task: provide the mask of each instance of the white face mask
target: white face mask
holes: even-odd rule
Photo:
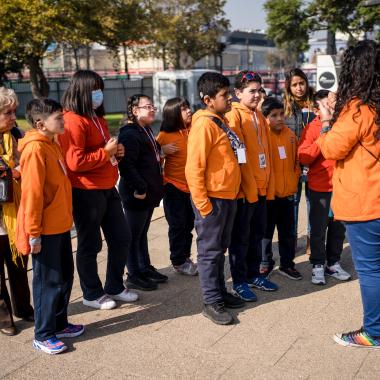
[[[103,94],[102,90],[98,89],[99,90],[93,90],[92,93],[92,105],[93,109],[97,109],[103,102]]]

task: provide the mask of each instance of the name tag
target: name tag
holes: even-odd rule
[[[281,160],[285,159],[287,158],[285,148],[284,146],[278,146],[279,155]]]
[[[258,155],[259,159],[259,167],[262,168],[266,168],[266,157],[264,153],[262,154],[260,154]]]
[[[238,163],[241,164],[245,164],[246,162],[246,149],[244,148],[237,148],[237,153]]]

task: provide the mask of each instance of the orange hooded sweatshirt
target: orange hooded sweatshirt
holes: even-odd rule
[[[274,185],[274,179],[273,170],[271,170],[271,165],[269,132],[269,128],[265,119],[260,111],[253,112],[245,106],[238,102],[233,102],[231,111],[226,114],[230,126],[241,139],[245,143],[247,163],[241,166],[242,177],[241,192],[238,197],[245,197],[251,203],[258,201],[258,195],[262,196],[266,196],[268,200],[274,199],[275,190]],[[265,155],[266,166],[260,169],[259,155]],[[257,119],[257,130],[256,127],[256,117]]]
[[[354,99],[343,108],[336,122],[330,131],[318,138],[317,142],[325,159],[330,160],[337,160],[333,176],[333,187],[332,208],[336,219],[344,221],[368,221],[380,218],[380,142],[376,137],[380,126],[376,124],[376,112],[367,105],[360,104],[360,100]]]
[[[72,213],[72,205],[71,184],[65,172],[64,159],[59,146],[57,143],[42,135],[36,130],[32,130],[26,133],[25,137],[18,141],[18,148],[21,153],[21,158],[20,162],[22,179],[21,186],[21,200],[20,207],[16,223],[21,224],[25,228],[21,228],[31,237],[38,237],[41,235],[48,235],[64,233],[70,230],[73,222]]]
[[[289,128],[284,125],[281,130],[277,132],[270,128],[270,134],[271,158],[273,170],[273,174],[275,178],[275,196],[282,198],[295,194],[297,191],[300,173],[300,169],[297,157],[297,139],[295,134]]]
[[[241,180],[240,168],[231,146],[228,138],[225,132],[207,116],[218,117],[228,127],[228,121],[206,110],[199,110],[193,115],[191,128],[188,139],[187,156],[185,171],[187,181],[194,204],[203,217],[212,212],[212,205],[208,197],[224,199],[236,199],[238,194]]]

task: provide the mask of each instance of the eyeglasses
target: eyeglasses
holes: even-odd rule
[[[155,107],[151,105],[146,105],[144,106],[139,106],[136,108],[141,108],[149,111],[153,111],[155,112],[157,111],[157,107]]]
[[[256,72],[250,71],[246,73],[242,76],[241,82],[246,82],[253,81],[257,82],[262,83],[262,79],[260,75]]]

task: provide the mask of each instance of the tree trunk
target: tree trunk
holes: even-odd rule
[[[327,45],[326,54],[330,55],[334,55],[337,54],[336,43],[336,39],[335,32],[328,29],[327,32]]]
[[[166,49],[164,45],[162,48],[162,55],[163,65],[163,69],[166,70],[168,69],[166,54]]]
[[[86,44],[86,69],[89,70],[90,70],[90,45],[88,44]]]
[[[77,71],[80,70],[80,64],[79,62],[78,49],[79,51],[78,47],[73,47],[74,58],[75,62],[75,67]]]
[[[31,90],[34,98],[38,98],[47,97],[49,94],[49,84],[40,65],[40,57],[36,56],[30,56],[27,60],[27,66],[29,67],[30,73]]]
[[[124,65],[124,69],[126,77],[128,80],[130,79],[128,63],[127,48],[126,42],[125,44],[123,41],[123,49]]]

